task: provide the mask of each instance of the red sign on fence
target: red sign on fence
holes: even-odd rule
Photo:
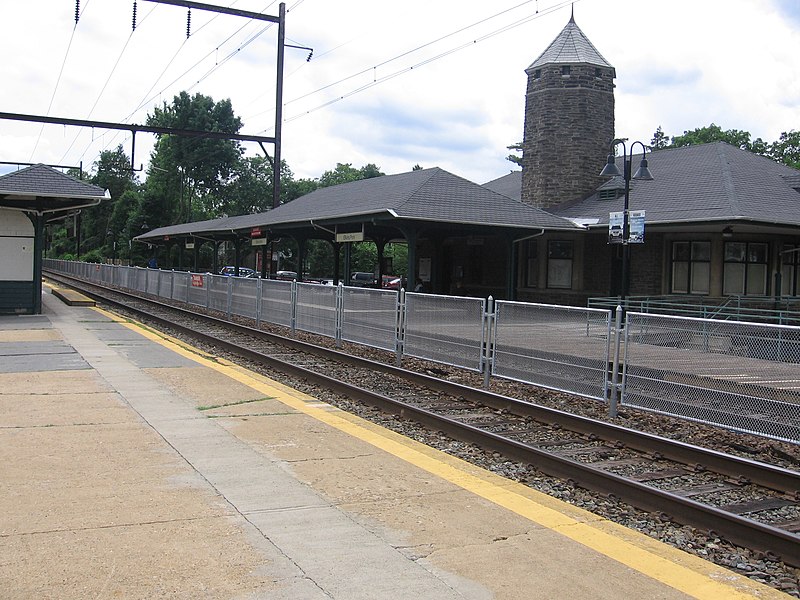
[[[191,283],[192,287],[204,287],[204,279],[203,275],[199,274],[192,274],[191,279]]]

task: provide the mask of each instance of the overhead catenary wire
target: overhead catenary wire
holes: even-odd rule
[[[81,16],[89,4],[90,0],[86,0],[82,10],[80,7],[80,2],[76,0],[75,21],[59,72],[48,106],[46,113],[49,116],[51,110],[61,81],[74,39]],[[38,135],[30,156],[29,161],[32,161],[40,142],[44,129],[44,124],[40,128]]]
[[[208,53],[177,78],[171,82],[161,91],[151,95],[153,90],[169,69],[185,47],[189,38],[197,35],[206,27],[221,16],[218,12],[194,30],[191,36],[184,37],[180,44],[167,62],[158,76],[137,105],[122,121],[127,123],[139,110],[157,98],[189,72],[199,65],[211,55],[213,51]],[[127,141],[131,136],[122,132],[117,131],[103,147],[98,153],[98,158],[101,152],[106,150],[122,135],[122,140]],[[231,39],[248,24],[245,24],[230,35],[221,43],[217,45],[216,50]],[[87,152],[94,142],[92,140],[82,152],[81,157]],[[148,12],[148,16],[156,9],[156,5]],[[265,10],[273,4],[274,0],[263,9]],[[231,6],[236,3],[234,1]]]
[[[285,102],[285,106],[318,93],[362,75],[372,72],[374,76],[372,80],[338,96],[283,120],[290,122],[327,107],[375,86],[395,78],[450,55],[544,16],[569,4],[573,4],[579,0],[564,0],[546,9],[539,10],[538,3],[535,13],[503,26],[483,35],[422,60],[412,65],[401,68],[384,76],[378,77],[376,73],[378,67],[384,66],[418,51],[499,16],[528,4],[534,0],[527,1],[482,20],[448,34],[368,68]],[[258,133],[268,132],[272,128],[265,128]]]
[[[360,71],[290,100],[283,105],[289,105],[348,81],[366,73],[375,73],[377,69],[415,53],[497,17],[534,2],[537,6],[536,14],[516,21],[465,43],[460,44],[437,54],[418,61],[413,65],[397,69],[385,75],[372,77],[370,82],[360,85],[314,107],[289,117],[284,121],[292,121],[409,72],[518,26],[528,22],[532,19],[562,7],[569,2],[565,1],[542,11],[538,10],[538,0],[527,0],[507,9],[418,46]],[[156,93],[151,93],[180,53],[186,40],[178,48],[154,82],[143,99],[125,119],[126,122],[140,109],[164,93],[218,50],[245,29],[246,25],[239,28],[222,42]],[[267,30],[267,26],[243,39],[238,47],[220,59],[187,89],[193,89],[232,59]],[[305,0],[299,0],[292,5],[293,9],[302,4]],[[246,118],[253,118],[267,112],[266,110]],[[318,59],[333,50],[316,55]],[[115,143],[113,137],[105,146]],[[195,36],[200,29],[196,29],[191,36]],[[121,134],[118,131],[114,138]],[[84,153],[89,150],[90,143]],[[262,131],[269,131],[269,127]]]

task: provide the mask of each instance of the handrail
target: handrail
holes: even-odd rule
[[[632,296],[625,299],[625,310],[636,312],[705,318],[719,320],[752,321],[789,325],[800,325],[800,297],[757,297],[733,295],[719,298],[671,296]],[[594,308],[614,309],[621,301],[620,297],[590,297],[587,302],[587,307]],[[773,305],[769,309],[764,305]]]

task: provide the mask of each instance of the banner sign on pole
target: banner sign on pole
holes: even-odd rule
[[[609,223],[608,244],[619,244],[623,243],[623,236],[624,214],[623,212],[611,212],[609,215]]]
[[[628,243],[634,244],[635,243],[640,244],[644,243],[645,217],[645,213],[644,209],[639,211],[629,211],[629,227],[630,231],[629,236]]]

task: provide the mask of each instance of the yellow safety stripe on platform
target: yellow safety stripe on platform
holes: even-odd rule
[[[518,483],[509,480],[326,404],[314,398],[223,359],[215,359],[179,340],[121,319],[100,309],[94,309],[178,353],[281,402],[294,409],[387,452],[407,462],[615,560],[651,578],[695,598],[704,600],[785,599],[785,594],[625,527]]]

